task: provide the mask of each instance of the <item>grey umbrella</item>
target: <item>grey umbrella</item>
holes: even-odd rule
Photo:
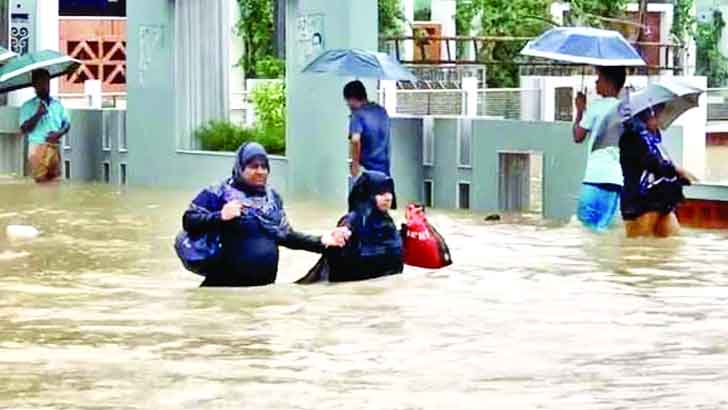
[[[658,117],[659,126],[663,129],[668,128],[680,115],[693,108],[698,107],[700,95],[705,91],[694,86],[676,81],[667,81],[665,82],[651,84],[635,93],[631,94],[629,103],[631,116],[635,116],[655,105],[664,104],[664,108]]]

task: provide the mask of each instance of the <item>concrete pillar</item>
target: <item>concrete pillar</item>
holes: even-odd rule
[[[467,77],[462,79],[462,89],[465,94],[465,103],[464,112],[467,117],[476,117],[478,114],[477,110],[478,108],[478,77]]]
[[[102,93],[102,82],[99,80],[88,80],[84,82],[84,96],[87,102],[88,108],[95,109],[101,109],[103,104]]]
[[[396,81],[383,80],[385,81],[381,81],[381,88],[384,94],[384,98],[383,105],[389,114],[393,115],[397,113],[397,90]]]
[[[431,20],[441,24],[442,32],[442,37],[452,37],[456,35],[456,26],[455,19],[457,8],[455,0],[432,0],[432,13]],[[447,59],[447,43],[442,41],[441,50],[441,55],[443,59]],[[454,42],[450,42],[450,48],[451,56],[454,57],[457,49]]]
[[[357,48],[376,50],[378,46],[377,0],[340,1],[322,0],[287,0],[287,45],[286,49],[287,119],[287,150],[290,194],[295,197],[329,202],[341,206],[348,192],[348,123],[349,113],[343,102],[342,92],[343,86],[354,78],[338,77],[332,74],[302,74],[302,69],[316,55],[312,52],[313,36],[318,33],[315,44],[320,44],[319,51],[336,48]],[[372,99],[376,98],[376,80],[366,80],[365,84]]]

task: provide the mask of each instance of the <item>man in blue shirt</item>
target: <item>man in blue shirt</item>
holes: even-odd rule
[[[351,111],[349,130],[349,136],[351,148],[351,176],[356,179],[362,172],[367,170],[381,172],[391,177],[390,166],[390,119],[385,109],[379,105],[368,101],[366,89],[361,81],[353,81],[345,85],[343,92],[344,98]]]
[[[20,110],[20,130],[28,139],[28,156],[34,176],[42,160],[42,147],[46,144],[50,144],[56,149],[61,139],[70,129],[70,121],[61,102],[50,96],[50,74],[45,70],[37,70],[32,73],[32,82],[36,93],[35,97],[23,104]],[[56,175],[61,174],[56,171]]]

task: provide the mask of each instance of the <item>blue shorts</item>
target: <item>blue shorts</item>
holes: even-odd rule
[[[577,215],[578,219],[588,228],[598,232],[605,231],[611,226],[620,207],[620,192],[618,188],[607,188],[590,184],[583,184],[578,204]]]

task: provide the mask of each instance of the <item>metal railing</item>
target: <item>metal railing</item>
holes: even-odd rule
[[[459,89],[400,89],[396,91],[396,114],[405,115],[417,115],[421,116],[438,115],[465,115],[467,108],[466,91]]]
[[[707,90],[707,117],[708,121],[728,121],[728,88],[712,88]]]
[[[411,65],[436,65],[443,64],[466,65],[494,65],[539,66],[545,68],[562,66],[566,65],[550,62],[546,62],[539,59],[523,58],[517,53],[497,60],[489,60],[483,56],[491,53],[485,51],[492,49],[497,44],[509,44],[518,45],[517,50],[525,45],[533,37],[473,36],[381,36],[380,40],[384,49],[388,50],[401,63]],[[638,50],[649,66],[637,70],[648,73],[663,70],[673,70],[680,71],[682,67],[675,67],[674,55],[685,50],[686,46],[670,43],[648,42],[632,42],[633,46]],[[404,55],[403,51],[407,42],[412,44],[413,55]]]
[[[541,89],[511,88],[493,89],[484,89],[478,90],[477,107],[477,116],[519,120],[541,120],[542,114]]]

